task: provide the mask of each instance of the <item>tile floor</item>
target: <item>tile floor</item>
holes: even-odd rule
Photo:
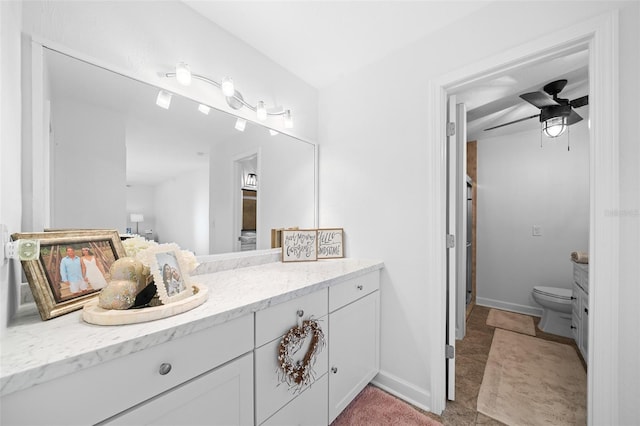
[[[475,306],[468,319],[465,339],[456,341],[456,400],[447,402],[445,410],[441,417],[427,412],[430,417],[437,419],[446,426],[451,425],[459,426],[466,425],[484,425],[491,426],[504,424],[477,411],[477,399],[484,373],[485,365],[487,361],[495,327],[486,325],[486,321],[490,308],[479,306]],[[578,351],[573,339],[566,338],[541,332],[537,327],[540,318],[533,317],[536,328],[536,337],[557,342],[571,345]],[[586,371],[586,366],[580,355],[579,357]]]

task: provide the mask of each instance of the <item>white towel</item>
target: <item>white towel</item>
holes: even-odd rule
[[[589,262],[589,256],[587,252],[577,251],[575,251],[571,253],[571,260],[577,263],[588,264]]]

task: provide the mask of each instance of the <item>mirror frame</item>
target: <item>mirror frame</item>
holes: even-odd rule
[[[27,151],[31,154],[22,159],[23,166],[29,161],[31,170],[23,171],[23,175],[31,176],[32,201],[30,205],[26,204],[23,196],[23,226],[32,231],[41,231],[51,227],[51,195],[52,174],[49,142],[46,130],[46,125],[49,121],[50,112],[43,103],[45,65],[44,60],[44,49],[50,49],[147,85],[167,91],[198,103],[202,102],[175,90],[175,87],[150,82],[136,74],[64,46],[52,41],[32,36],[30,40],[23,39],[23,43],[30,43],[31,52],[30,68],[31,92],[30,97],[31,105],[29,117],[25,117],[26,109],[22,108],[22,117],[31,123],[30,129],[31,133],[30,138],[23,133],[22,139]],[[268,129],[272,129],[300,142],[309,144],[313,147],[314,181],[313,195],[314,205],[312,210],[314,227],[318,228],[319,224],[319,154],[319,147],[317,143],[294,136],[278,128],[272,128],[264,125],[254,120],[242,117],[253,124]],[[232,113],[210,105],[213,110],[235,117]],[[23,76],[27,76],[23,62]],[[36,155],[39,151],[43,155]]]

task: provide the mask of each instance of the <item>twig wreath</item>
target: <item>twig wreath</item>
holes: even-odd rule
[[[301,324],[293,327],[284,335],[279,345],[278,358],[278,362],[280,369],[280,382],[288,384],[290,389],[294,389],[294,392],[299,392],[307,385],[311,383],[315,380],[315,375],[313,369],[318,353],[321,351],[325,344],[325,338],[322,330],[316,320],[309,319],[302,321]],[[311,334],[311,340],[309,347],[302,360],[294,361],[292,356],[300,350],[306,339]]]

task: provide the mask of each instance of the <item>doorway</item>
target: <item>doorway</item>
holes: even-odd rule
[[[585,48],[589,50],[589,92],[594,101],[590,106],[591,126],[590,131],[590,204],[589,209],[590,223],[589,250],[590,254],[589,293],[591,312],[598,314],[589,316],[589,341],[593,343],[589,352],[588,391],[588,418],[590,424],[608,423],[616,418],[615,404],[607,403],[617,394],[615,364],[616,350],[619,339],[616,333],[610,333],[615,327],[615,309],[619,296],[618,270],[615,261],[619,245],[619,219],[605,216],[606,211],[619,206],[618,171],[618,136],[615,128],[617,107],[617,20],[614,12],[590,21],[581,23],[513,50],[507,51],[467,68],[448,75],[430,84],[432,103],[429,110],[436,124],[429,131],[429,140],[441,141],[429,147],[431,156],[440,160],[435,163],[430,177],[436,185],[432,195],[434,203],[442,206],[434,220],[438,231],[432,247],[441,267],[431,271],[434,281],[443,283],[437,294],[440,303],[438,329],[434,331],[444,344],[447,313],[445,248],[446,234],[446,161],[443,155],[446,147],[446,105],[448,94],[469,87],[477,82],[516,68],[539,63],[547,59]],[[433,375],[431,381],[433,392],[432,407],[435,412],[441,412],[445,407],[447,374],[442,367],[442,346],[432,350],[432,371],[442,373]],[[607,291],[598,291],[601,284],[607,282]],[[448,309],[456,309],[454,304]]]
[[[258,153],[250,153],[235,159],[234,163],[235,175],[233,191],[235,201],[234,216],[234,243],[235,251],[247,251],[256,250],[257,246],[258,200]]]

